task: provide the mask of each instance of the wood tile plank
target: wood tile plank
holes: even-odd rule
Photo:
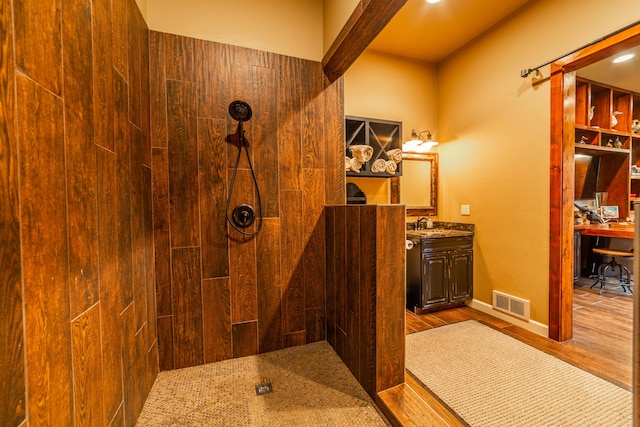
[[[151,189],[145,187],[143,159],[144,137],[141,130],[130,123],[130,133],[132,137],[131,180],[131,218],[132,240],[132,284],[136,331],[140,330],[147,320],[147,294],[145,251],[145,235],[144,200],[145,194],[150,193]]]
[[[287,105],[287,108],[279,109],[277,118],[278,128],[279,169],[281,190],[298,190],[302,188],[302,175],[301,171],[302,157],[302,120],[300,111],[301,107],[300,88],[296,82],[300,81],[300,60],[296,58],[281,56],[279,60],[278,91],[278,101],[280,105]]]
[[[198,167],[197,123],[196,113],[197,89],[195,84],[176,81],[168,81],[167,86],[168,110],[168,146],[169,178],[169,199],[171,230],[171,247],[186,247],[199,245],[199,232]]]
[[[72,418],[71,336],[68,317],[59,313],[69,313],[68,236],[65,186],[59,184],[65,180],[63,108],[61,100],[45,89],[19,74],[16,79],[17,101],[17,125],[19,141],[19,174],[20,180],[22,257],[24,289],[24,308],[25,348],[30,349],[25,356],[28,375],[28,411],[30,422],[34,424],[69,425],[73,423]]]
[[[377,210],[374,204],[357,208],[360,212],[360,224],[352,223],[350,227],[359,228],[360,247],[358,276],[359,284],[359,332],[360,336],[358,357],[361,368],[360,383],[371,396],[375,396],[376,388],[376,340],[377,299],[377,245],[378,234],[371,231],[377,229]]]
[[[322,66],[319,62],[303,60],[300,63],[301,82],[302,130],[302,168],[324,169],[325,163],[325,151],[326,141],[324,135],[324,127],[325,123],[316,119],[324,114],[324,99],[322,95],[323,89],[323,74],[321,70]]]
[[[92,5],[92,33],[93,55],[93,97],[94,103],[93,107],[94,121],[94,143],[110,150],[114,151],[113,104],[113,79],[111,49],[111,2],[107,0],[93,0]]]
[[[149,62],[149,80],[151,109],[150,114],[150,138],[152,147],[167,147],[167,110],[166,87],[165,59],[164,40],[164,34],[154,31],[149,31],[149,49],[150,53]]]
[[[103,378],[102,396],[103,394],[104,423],[107,424],[118,410],[122,399],[121,344],[120,319],[119,315],[122,310],[120,283],[118,279],[118,256],[119,238],[116,231],[118,226],[118,200],[116,180],[116,156],[113,152],[100,147],[96,147],[96,156],[98,208],[98,238],[100,262],[99,266],[100,288],[100,307],[102,330]]]
[[[158,347],[159,367],[160,371],[165,371],[175,369],[174,357],[173,330],[173,320],[172,316],[158,316],[157,320],[158,342]]]
[[[404,382],[405,341],[403,336],[405,328],[404,322],[405,288],[396,284],[405,282],[405,250],[404,246],[405,230],[405,219],[404,206],[399,205],[378,206],[377,221],[377,274],[376,278],[377,286],[376,347],[377,383],[376,390],[380,391]]]
[[[72,322],[73,365],[75,425],[80,426],[92,426],[101,425],[103,421],[103,401],[101,393],[94,392],[102,389],[102,362],[100,320],[100,306],[96,304]]]
[[[128,76],[128,19],[127,6],[128,2],[124,1],[112,1],[111,42],[111,52],[114,68],[127,82]]]
[[[171,295],[172,291],[170,265],[170,235],[169,202],[168,153],[167,149],[152,148],[152,179],[154,243],[154,250],[155,256],[154,260],[155,272],[156,301],[158,316],[169,316],[172,312]]]
[[[280,241],[280,246],[287,249],[281,252],[282,284],[283,334],[287,334],[305,330],[305,307],[304,294],[305,290],[302,260],[303,247],[302,210],[302,193],[298,191],[281,191],[281,198],[280,202],[281,210]]]
[[[287,348],[306,344],[306,331],[301,331],[283,335],[283,348]]]
[[[416,426],[420,425],[431,426],[443,426],[445,427],[453,425],[444,421],[436,412],[429,408],[416,392],[410,387],[404,383],[380,392],[376,401],[381,408],[383,412],[394,426]]]
[[[144,282],[146,290],[146,301],[147,349],[151,349],[153,345],[157,340],[156,321],[157,313],[154,263],[153,232],[153,218],[152,183],[152,172],[150,167],[143,166],[143,185],[145,190],[143,197],[144,246],[144,259],[145,273]]]
[[[260,353],[282,349],[282,308],[280,261],[281,257],[280,242],[280,220],[276,218],[266,218],[262,228],[256,239],[257,283],[258,311],[258,325],[259,347]]]
[[[121,298],[122,304],[120,310],[124,310],[133,301],[132,270],[132,227],[131,220],[132,216],[131,195],[132,190],[131,171],[131,150],[133,145],[132,140],[134,136],[130,131],[131,126],[128,119],[128,90],[126,82],[115,70],[113,74],[114,90],[114,148],[116,155],[116,184],[118,201],[117,205],[118,213],[117,217],[118,251],[118,279],[120,283]]]
[[[142,43],[141,38],[142,34],[139,27],[140,23],[138,16],[140,13],[136,2],[129,1],[125,2],[127,9],[127,41],[126,45],[128,60],[128,75],[127,79],[129,90],[129,121],[142,131],[142,100],[141,96],[142,88],[142,56],[141,47]]]
[[[230,301],[229,278],[203,279],[203,317],[204,339],[204,363],[211,363],[233,358],[232,349],[231,322]]]
[[[336,317],[336,327],[345,332],[347,329],[346,321],[347,317],[347,289],[346,285],[347,277],[347,244],[346,240],[347,224],[347,208],[343,206],[336,207],[335,226],[335,237],[334,256],[336,260],[335,283]]]
[[[196,40],[196,57],[198,92],[198,117],[220,119],[225,118],[228,114],[228,104],[231,100],[229,94],[229,90],[230,78],[229,73],[231,69],[230,59],[231,51],[236,48],[232,46],[215,42],[200,40]]]
[[[62,51],[61,4],[60,0],[25,0],[13,3],[14,22],[15,26],[15,59],[16,67],[45,88],[57,95],[62,95]]]
[[[219,119],[198,119],[199,174],[201,225],[202,230],[201,241],[203,278],[229,277],[229,250],[226,215],[225,210],[228,187],[226,176],[224,139],[226,130],[226,121]]]
[[[344,85],[343,76],[331,83],[325,77],[324,104],[324,140],[327,148],[325,152],[325,168],[326,172],[325,185],[325,200],[326,204],[346,204],[346,178],[344,164],[345,151],[344,144]]]
[[[305,310],[306,330],[306,343],[311,343],[326,340],[326,328],[325,307],[318,307],[316,308],[310,308]]]
[[[96,202],[96,179],[93,112],[92,55],[91,39],[78,35],[91,33],[91,2],[87,0],[65,0],[62,2],[64,54],[63,59],[64,69],[66,177],[69,221],[70,277],[71,318],[75,318],[97,302],[99,296],[98,277],[97,219]]]
[[[166,78],[169,80],[177,80],[187,82],[196,82],[195,53],[195,39],[166,33],[164,33],[164,50]]]
[[[324,210],[326,229],[326,297],[326,338],[329,344],[335,349],[336,342],[336,271],[337,257],[335,256],[336,250],[336,227],[335,223],[336,211],[336,206],[326,206]]]
[[[172,282],[174,287],[173,298],[174,351],[175,368],[180,368],[202,364],[204,360],[203,335],[202,301],[199,248],[178,248],[172,250]]]
[[[234,358],[254,355],[258,353],[257,324],[256,320],[250,322],[240,323],[232,325],[233,353]]]
[[[6,189],[0,192],[0,232],[0,291],[0,313],[3,313],[3,320],[0,324],[0,348],[4,349],[0,354],[0,370],[5,373],[0,377],[0,419],[5,420],[10,425],[18,425],[26,419],[26,389],[25,376],[22,298],[22,278],[20,252],[20,227],[18,187],[18,150],[15,123],[15,78],[13,66],[6,65],[0,75],[0,152],[4,153],[0,158],[0,188]],[[11,1],[3,0],[0,3],[0,64],[14,64],[12,45],[13,35]]]
[[[261,194],[264,217],[279,217],[279,165],[281,161],[279,147],[276,141],[278,130],[277,113],[278,109],[277,100],[270,91],[265,91],[265,88],[275,88],[277,84],[277,71],[271,68],[253,67],[253,81],[252,108],[255,113],[252,119],[252,141],[251,149],[254,161],[254,165]]]
[[[305,297],[305,308],[316,308],[323,307],[326,303],[326,230],[324,214],[324,171],[320,169],[304,169],[303,213],[304,240],[305,244],[302,261],[304,269]]]

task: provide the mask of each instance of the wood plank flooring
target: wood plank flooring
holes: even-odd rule
[[[574,288],[573,308],[574,318],[573,339],[560,343],[540,336],[507,322],[468,307],[461,307],[420,315],[406,311],[406,335],[417,332],[467,320],[475,320],[502,332],[534,347],[615,384],[627,390],[631,390],[632,374],[632,321],[633,297],[616,289],[606,290],[601,296],[589,288],[591,281],[580,281]],[[379,394],[379,402],[387,414],[391,413],[390,421],[397,426],[424,425],[463,426],[437,399],[424,389],[409,375],[405,375],[405,394],[402,389],[387,390]],[[407,407],[418,402],[424,403],[420,409]],[[424,418],[416,417],[416,413],[424,412]]]

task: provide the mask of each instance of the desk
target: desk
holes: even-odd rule
[[[580,235],[594,236],[618,238],[623,238],[634,239],[634,224],[631,223],[627,225],[619,225],[615,223],[613,224],[598,224],[578,225],[574,225],[574,231],[580,231]]]
[[[634,239],[634,224],[622,225],[615,223],[607,224],[596,224],[574,225],[574,279],[581,276],[582,257],[581,250],[581,236],[590,236],[610,238]],[[589,252],[587,255],[587,265],[593,264],[593,255]],[[589,273],[594,275],[594,265],[592,265]],[[591,243],[589,243],[589,249],[591,249]],[[591,264],[588,260],[592,260]]]

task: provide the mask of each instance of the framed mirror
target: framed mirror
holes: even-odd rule
[[[406,205],[406,216],[437,216],[438,178],[438,153],[403,153],[403,172],[401,177],[396,177],[391,179],[391,203],[398,203]]]

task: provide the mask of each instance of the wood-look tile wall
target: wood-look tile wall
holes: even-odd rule
[[[368,393],[375,399],[378,392],[404,382],[405,343],[404,339],[405,293],[405,214],[403,205],[345,205],[326,207],[327,253],[334,255],[327,258],[327,340]]]
[[[149,90],[149,31],[134,0],[0,0],[0,216],[0,371],[0,425],[100,426],[134,424],[158,371],[154,283]]]
[[[324,77],[320,63],[243,48],[152,31],[150,37],[151,53],[151,122],[156,283],[158,311],[158,334],[161,371],[270,351],[325,339],[325,227],[323,211],[325,203],[344,203],[342,78],[331,84]],[[262,230],[255,236],[243,236],[227,224],[224,209],[238,149],[226,139],[235,132],[237,124],[228,114],[229,103],[237,99],[249,102],[254,116],[244,126],[262,198]],[[257,197],[247,159],[243,152],[233,189],[230,210],[240,203],[252,204],[259,212]]]

